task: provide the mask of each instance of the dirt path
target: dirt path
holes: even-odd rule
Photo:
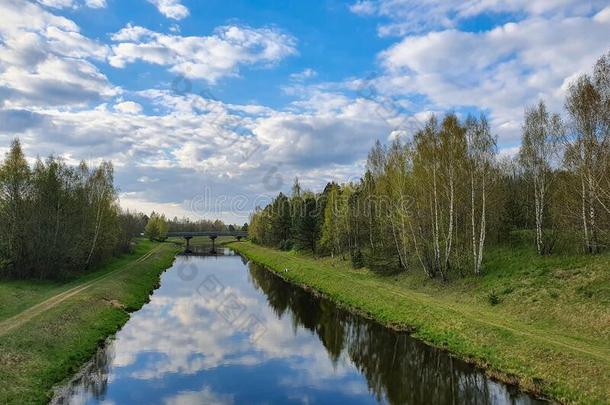
[[[146,260],[162,247],[161,245],[155,247],[134,261],[101,276],[57,294],[25,310],[20,313],[0,322],[0,337],[19,327],[39,315],[53,308],[68,299],[86,290],[95,284],[103,280],[120,271],[127,269],[135,264],[140,263]]]

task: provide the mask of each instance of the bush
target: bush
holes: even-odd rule
[[[364,267],[364,259],[362,253],[359,249],[356,250],[351,252],[350,257],[351,255],[351,260],[352,266],[354,269],[358,269]]]
[[[500,303],[500,299],[498,295],[492,290],[493,291],[489,293],[487,298],[490,305],[494,306]]]
[[[279,245],[279,249],[284,251],[288,251],[292,250],[294,246],[294,242],[290,239],[285,239],[287,240],[282,240]]]

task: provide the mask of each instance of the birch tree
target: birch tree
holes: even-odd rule
[[[25,227],[27,211],[27,200],[30,187],[30,178],[31,172],[28,165],[19,140],[15,139],[12,144],[0,169],[0,220],[3,225],[3,232],[7,235],[0,235],[4,243],[0,243],[1,252],[13,271],[21,266],[25,256]]]
[[[446,218],[443,224],[446,231],[444,238],[444,257],[442,265],[445,274],[449,272],[452,266],[452,257],[454,253],[454,249],[459,241],[454,240],[458,237],[458,207],[458,201],[459,197],[458,194],[464,187],[463,178],[466,155],[466,146],[465,129],[461,124],[455,114],[447,114],[442,122],[439,134],[440,144],[440,155],[443,185],[445,193],[446,214]]]
[[[426,123],[425,127],[414,135],[413,175],[415,207],[416,219],[411,231],[415,251],[423,269],[430,278],[439,273],[444,277],[441,265],[440,229],[440,200],[439,183],[440,161],[440,144],[438,134],[438,123],[435,116],[431,116]]]
[[[391,231],[393,241],[396,253],[399,258],[400,267],[404,270],[408,269],[410,257],[410,251],[412,246],[410,229],[411,199],[410,190],[412,166],[409,145],[403,145],[397,138],[389,148],[387,156],[383,182],[384,186],[385,196],[382,200],[387,212],[388,226]]]
[[[552,186],[553,178],[553,160],[557,157],[557,153],[559,141],[563,135],[563,127],[559,114],[549,114],[543,101],[540,101],[537,106],[526,109],[525,120],[522,131],[522,143],[519,155],[519,160],[524,169],[525,175],[531,185],[534,196],[534,211],[536,248],[539,255],[549,254],[552,247],[552,241],[546,227],[545,217],[548,206],[548,195]]]
[[[496,139],[491,134],[488,122],[484,115],[478,120],[469,115],[465,123],[468,148],[468,168],[470,184],[470,208],[473,270],[476,275],[480,275],[486,235],[487,221],[487,205],[488,183],[491,173],[496,152]]]
[[[328,191],[326,204],[324,208],[323,219],[320,242],[321,247],[329,251],[333,257],[342,251],[341,241],[342,237],[341,232],[341,214],[340,210],[342,207],[340,203],[340,189],[338,185],[332,182]]]
[[[579,179],[581,204],[580,208],[584,250],[589,253],[598,253],[600,249],[599,230],[599,210],[603,210],[606,214],[610,213],[609,169],[610,147],[610,53],[598,60],[594,69],[593,78],[586,74],[579,77],[575,82],[570,85],[566,101],[566,106],[570,119],[572,136],[567,138],[568,150],[566,162],[574,171]]]
[[[56,278],[68,273],[78,272],[117,253],[121,253],[131,245],[129,238],[134,235],[134,231],[123,229],[118,219],[119,211],[116,191],[113,184],[112,165],[104,161],[92,171],[83,162],[77,167],[68,166],[61,159],[52,156],[45,160],[38,159],[31,170],[18,141],[14,141],[0,168],[0,221],[3,231],[0,235],[0,270],[7,275],[20,278]]]

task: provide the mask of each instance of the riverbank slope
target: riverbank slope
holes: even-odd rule
[[[364,269],[358,270],[350,269],[349,262],[327,258],[318,259],[294,252],[285,252],[258,246],[248,242],[228,244],[231,248],[289,280],[319,292],[340,303],[392,327],[411,330],[414,336],[432,345],[443,348],[485,369],[491,376],[520,385],[523,389],[567,403],[610,403],[610,348],[608,343],[610,312],[608,297],[610,257],[604,256],[579,258],[573,257],[538,258],[527,250],[496,249],[487,256],[485,276],[477,278],[471,277],[448,284],[430,280],[414,272],[393,276],[381,276]]]
[[[80,366],[90,359],[99,345],[110,335],[116,332],[129,318],[129,313],[138,309],[147,302],[150,294],[158,284],[161,273],[171,265],[180,247],[170,243],[156,243],[140,240],[133,253],[110,261],[96,271],[64,284],[24,281],[0,281],[0,403],[46,403],[50,398],[52,387],[76,372]]]

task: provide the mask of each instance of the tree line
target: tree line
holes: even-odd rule
[[[4,159],[0,164],[0,277],[45,279],[58,278],[87,269],[108,258],[132,250],[134,238],[143,234],[152,240],[165,241],[168,231],[208,231],[235,230],[237,225],[227,225],[219,220],[166,219],[165,215],[153,212],[150,216],[120,208],[116,189],[114,185],[113,167],[110,162],[101,162],[97,167],[91,168],[84,162],[75,167],[67,165],[61,158],[51,156],[46,159],[37,158],[32,166],[28,162],[18,139],[12,143]]]
[[[83,161],[76,167],[69,166],[59,158],[51,156],[44,160],[38,158],[32,166],[28,164],[19,141],[15,139],[0,166],[0,276],[20,278],[56,278],[71,272],[84,270],[109,257],[130,249],[133,236],[141,232],[145,223],[140,215],[120,210],[113,181],[113,168],[111,163],[104,162],[92,169]]]
[[[461,119],[453,112],[440,117],[434,115],[406,142],[395,138],[388,146],[377,142],[369,153],[365,172],[359,181],[344,184],[330,183],[319,193],[302,190],[297,180],[290,195],[280,194],[265,208],[257,207],[251,216],[249,232],[251,239],[257,243],[284,249],[305,249],[319,255],[350,257],[354,266],[387,271],[407,270],[414,266],[420,267],[429,277],[445,279],[470,273],[477,275],[482,271],[484,253],[490,244],[508,244],[516,238],[528,239],[539,255],[575,250],[589,254],[599,253],[608,246],[610,233],[610,53],[598,59],[591,74],[583,74],[570,84],[565,101],[565,114],[550,112],[543,101],[525,109],[520,150],[515,157],[499,157],[495,139],[485,115]]]
[[[187,217],[179,218],[175,216],[172,220],[168,220],[164,214],[156,213],[152,211],[150,218],[146,217],[147,220],[144,233],[151,240],[163,241],[167,239],[168,232],[187,232],[210,231],[233,231],[238,229],[247,230],[249,224],[245,224],[241,227],[233,224],[226,225],[223,221],[218,219],[214,220],[206,219],[193,220]]]

